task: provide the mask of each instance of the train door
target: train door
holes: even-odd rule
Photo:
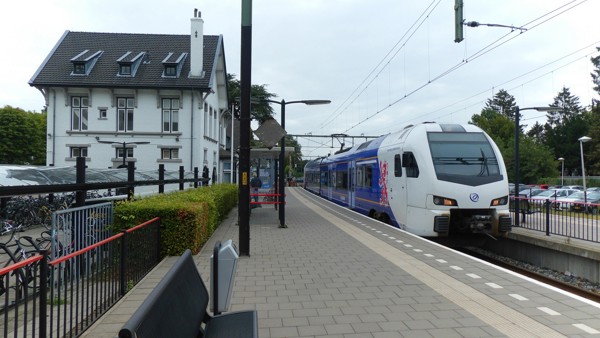
[[[394,219],[401,229],[405,229],[406,227],[407,210],[406,205],[407,197],[406,180],[406,176],[403,172],[402,167],[402,156],[400,152],[393,153],[393,158],[391,162],[392,166],[390,176],[390,206],[392,209],[394,215]]]
[[[348,173],[347,177],[348,181],[348,204],[351,209],[355,208],[355,161],[350,161],[348,164]]]

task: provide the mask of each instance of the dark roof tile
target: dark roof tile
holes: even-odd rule
[[[210,75],[218,48],[223,48],[218,35],[204,35],[204,45],[203,68],[206,75],[202,78],[189,78],[190,66],[190,58],[186,57],[179,77],[162,77],[164,66],[162,62],[169,54],[174,53],[171,59],[175,60],[184,53],[190,53],[190,35],[184,35],[106,33],[79,32],[67,31],[30,81],[31,86],[41,87],[54,86],[60,87],[73,86],[89,87],[170,88],[176,89],[191,88],[202,88],[209,89]],[[147,62],[141,63],[135,77],[128,77],[116,76],[119,72],[119,65],[117,61],[130,51],[132,59],[141,52],[147,52],[148,56]],[[89,51],[76,59],[80,62],[99,51],[103,52],[88,76],[72,76],[73,64],[71,60],[86,50]]]

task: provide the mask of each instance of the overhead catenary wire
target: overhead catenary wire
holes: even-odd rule
[[[499,88],[533,73],[563,60],[578,53],[596,45],[600,44],[600,40],[599,40],[560,57],[541,66],[521,74],[503,82],[492,86],[469,96],[461,99],[432,111],[422,114],[418,117],[410,119],[404,120],[401,124],[411,123],[413,121],[426,116],[430,116],[435,113],[439,112],[451,107],[468,101],[482,95],[495,88]],[[598,53],[596,52],[592,52],[569,61],[542,74],[519,84],[513,87],[507,89],[509,91],[537,80],[583,59],[586,59]],[[470,105],[450,112],[444,115],[437,116],[439,119],[453,114],[463,109],[472,107],[483,102],[479,99],[478,101]],[[398,124],[394,124],[375,131],[377,132],[385,133]]]
[[[385,107],[376,111],[343,131],[341,132],[346,133],[371,119],[372,118],[394,106],[408,97],[420,91],[432,83],[444,77],[460,68],[466,64],[486,54],[517,37],[529,32],[540,25],[541,23],[545,23],[561,14],[578,6],[587,1],[588,0],[583,0],[579,1],[575,0],[569,3],[551,11],[533,20],[522,26],[523,27],[536,22],[546,17],[551,14],[561,10],[560,12],[531,27],[526,31],[520,33],[505,41],[501,41],[513,33],[513,32],[507,34],[481,49],[464,60],[447,69],[436,76],[407,93],[403,96],[392,102]],[[569,5],[572,5],[566,9],[565,7]]]
[[[513,31],[504,35],[470,55],[465,51],[464,59],[428,80],[424,83],[409,91],[406,90],[406,78],[403,79],[404,94],[384,107],[379,109],[355,124],[351,125],[341,133],[348,132],[394,106],[413,94],[422,90],[430,84],[459,69],[467,63],[471,62],[522,35],[523,33],[517,34]],[[403,50],[404,60],[400,65],[406,75],[406,51],[404,47],[406,43],[399,45],[407,37],[407,42],[417,30],[408,30],[386,55],[351,94],[326,120],[319,129],[323,129],[328,125],[332,123],[352,105],[367,89],[376,80],[378,75],[387,67],[389,67],[392,60],[399,52]],[[530,31],[535,28],[588,1],[586,0],[573,0],[550,11],[522,25]],[[439,3],[432,1],[410,28],[420,27]],[[490,90],[486,89],[483,91],[420,116],[435,113],[454,105],[468,101]],[[498,87],[527,75],[569,56],[567,55],[542,66],[522,74],[494,87]],[[482,103],[481,99],[478,102],[441,116],[447,116],[459,111]],[[577,61],[572,61],[555,69],[559,69]],[[386,129],[381,134],[389,132],[390,125],[386,125]]]
[[[355,102],[358,97],[365,91],[386,67],[387,66],[380,67],[384,63],[388,64],[406,45],[406,44],[421,26],[427,17],[439,4],[442,0],[433,0],[388,52],[377,64],[361,82],[330,116],[324,121],[319,129],[320,130],[333,122],[338,117],[347,110],[350,105]],[[367,83],[365,87],[360,91],[360,87]],[[403,40],[404,42],[398,49],[398,47]],[[356,94],[357,94],[352,101],[351,98]]]

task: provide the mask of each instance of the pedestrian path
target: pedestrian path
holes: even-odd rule
[[[288,228],[279,228],[277,213],[272,207],[253,208],[250,223],[250,256],[240,256],[230,311],[253,309],[258,311],[260,337],[527,337],[600,336],[600,305],[583,301],[460,254],[319,199],[298,188],[288,188],[287,192],[286,221]],[[107,314],[85,333],[83,337],[113,337],[177,258],[167,258]],[[215,242],[230,239],[238,243],[237,211],[233,211],[217,230],[195,259],[201,275],[207,283],[210,275],[210,258]]]

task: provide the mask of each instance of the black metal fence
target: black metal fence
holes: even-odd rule
[[[513,220],[519,217],[520,227],[532,230],[543,232],[548,236],[553,235],[558,235],[576,239],[594,242],[600,242],[600,219],[599,215],[600,205],[592,203],[585,203],[562,201],[555,199],[541,199],[518,197],[517,198],[511,197],[511,210],[513,213]],[[514,215],[514,204],[516,200],[519,204],[519,215]]]
[[[124,295],[129,289],[140,281],[160,261],[160,219],[156,218],[77,251],[50,261],[49,252],[43,251],[0,270],[0,331],[3,337],[78,337]]]

